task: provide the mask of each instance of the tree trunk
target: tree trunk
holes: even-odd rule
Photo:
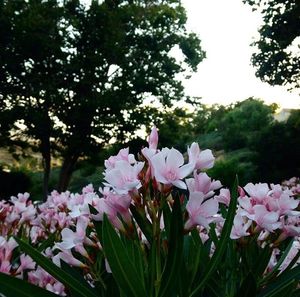
[[[48,190],[49,180],[51,168],[51,157],[50,144],[50,140],[48,139],[43,139],[41,142],[41,147],[42,155],[43,161],[42,159],[43,165],[44,174],[43,177],[43,201],[46,201],[48,196]]]
[[[60,173],[58,185],[58,190],[59,192],[63,192],[67,190],[68,185],[69,185],[72,174],[74,170],[75,165],[78,159],[78,156],[76,155],[72,155],[74,156],[69,156],[65,157],[63,163]]]

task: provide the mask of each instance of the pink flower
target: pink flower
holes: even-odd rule
[[[195,192],[190,194],[189,200],[186,206],[186,209],[189,215],[189,219],[187,221],[185,225],[185,230],[189,230],[195,226],[199,225],[208,228],[210,223],[214,220],[214,216],[217,214],[218,210],[218,201],[213,198],[209,199],[204,202],[203,203],[204,198],[204,194],[200,192]]]
[[[281,227],[282,223],[278,221],[280,215],[276,212],[272,212],[268,211],[264,205],[256,205],[253,207],[254,213],[253,215],[248,215],[249,218],[256,222],[258,226],[262,229],[264,229],[270,232],[272,232],[277,229]]]
[[[99,199],[94,201],[93,205],[98,212],[98,214],[96,215],[92,215],[93,219],[97,221],[102,221],[104,213],[106,214],[109,220],[117,229],[122,230],[124,229],[124,227],[117,215],[117,210],[109,203],[108,202],[106,198],[101,198]]]
[[[110,193],[107,197],[106,199],[106,203],[111,207],[118,213],[120,214],[126,223],[131,223],[131,216],[129,212],[129,208],[131,203],[131,198],[128,194],[120,195],[114,193]]]
[[[77,267],[86,268],[87,266],[83,263],[74,257],[71,251],[69,250],[64,250],[60,252],[52,258],[53,263],[60,267],[61,266],[60,259],[67,263],[68,264]]]
[[[61,243],[57,243],[56,246],[57,247],[62,250],[69,250],[74,247],[78,247],[78,246],[83,244],[85,240],[86,236],[86,230],[88,223],[88,219],[84,217],[79,217],[77,220],[76,228],[76,232],[75,232],[68,228],[64,228],[61,233],[62,237],[62,241]]]
[[[296,256],[298,252],[300,249],[300,245],[299,241],[294,241],[292,244],[292,246],[287,256],[286,256],[279,269],[282,271],[286,269],[287,267],[292,261]],[[298,259],[294,266],[292,267],[299,265],[299,259]]]
[[[106,169],[110,170],[111,169],[115,168],[116,162],[119,161],[124,161],[130,164],[132,164],[136,163],[136,161],[133,154],[129,154],[129,148],[123,148],[125,149],[121,149],[117,155],[109,157],[109,159],[104,162]]]
[[[229,206],[231,198],[231,195],[229,189],[221,189],[220,191],[220,195],[216,196],[215,197],[216,200],[220,203],[222,203],[226,205],[227,206]]]
[[[48,283],[46,286],[46,288],[47,290],[56,294],[60,296],[67,296],[65,292],[65,288],[63,284],[59,282],[56,282],[53,284]]]
[[[247,231],[252,223],[252,221],[245,217],[241,215],[240,214],[238,211],[234,219],[234,223],[232,228],[230,238],[233,239],[237,239],[246,236],[250,235],[249,231],[248,233]]]
[[[21,254],[20,259],[20,265],[16,272],[18,275],[18,273],[22,273],[23,271],[28,269],[31,270],[35,269],[36,264],[35,263],[31,258],[30,256],[23,254]]]
[[[282,217],[281,220],[283,226],[282,227],[282,233],[279,237],[283,240],[288,237],[293,237],[300,236],[300,218],[297,216],[290,216],[286,218]]]
[[[207,149],[203,151],[201,151],[198,144],[194,142],[191,145],[188,149],[189,162],[195,164],[195,169],[209,169],[213,167],[215,158],[214,157],[211,150]]]
[[[157,128],[154,126],[152,129],[150,134],[148,138],[149,149],[157,150],[155,149],[157,149],[158,141],[158,135]]]
[[[151,176],[153,179],[154,175],[154,171],[153,166],[151,160],[153,156],[157,153],[157,150],[155,149],[151,149],[147,147],[146,147],[141,150],[141,151],[143,155],[146,159],[148,161],[149,167],[148,167],[146,175],[148,177],[145,179],[149,179]]]
[[[118,194],[127,194],[130,190],[137,189],[141,187],[141,183],[138,177],[138,175],[144,167],[144,162],[139,162],[131,166],[127,161],[117,161],[114,168],[110,170],[105,172],[104,177],[107,182],[107,186],[111,186]]]
[[[262,203],[266,198],[267,197],[270,190],[268,186],[268,184],[264,183],[252,184],[254,183],[248,183],[244,188],[251,198],[252,198],[259,203]]]
[[[25,207],[27,208],[22,212],[21,218],[19,222],[19,224],[21,224],[25,222],[31,221],[35,218],[36,214],[36,208],[32,205],[29,205]]]
[[[293,209],[297,208],[299,204],[299,201],[294,199],[287,194],[286,193],[282,193],[278,198],[272,197],[268,197],[267,201],[268,209],[272,211],[278,211],[280,216],[281,215],[299,215],[300,213],[299,211],[293,211]]]
[[[211,181],[211,178],[205,173],[201,173],[197,175],[196,169],[194,172],[194,178],[186,179],[186,183],[189,191],[192,192],[201,192],[205,195],[204,199],[205,199],[214,195],[214,190],[218,189],[222,186],[220,182],[221,181],[214,181],[216,180]]]
[[[0,261],[0,272],[8,274],[10,274],[11,265],[10,261],[6,260],[2,260],[4,261]]]
[[[93,185],[91,184],[89,184],[83,188],[82,191],[83,194],[93,193],[94,191]]]
[[[182,154],[176,149],[172,148],[171,150],[165,151],[160,152],[151,158],[151,162],[154,170],[154,175],[157,181],[161,183],[169,185],[171,184],[179,188],[183,189],[187,188],[185,183],[181,180],[191,173],[194,169],[194,165],[190,163],[185,165],[184,165],[184,159]]]

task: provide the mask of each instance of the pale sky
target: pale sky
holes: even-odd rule
[[[206,51],[207,57],[203,62],[199,64],[198,71],[188,80],[184,82],[186,93],[189,95],[202,97],[202,102],[208,104],[218,103],[223,104],[228,104],[235,101],[245,99],[252,96],[263,99],[268,103],[276,102],[283,108],[300,108],[300,96],[295,93],[292,94],[283,87],[273,87],[260,81],[255,75],[255,70],[250,64],[251,55],[254,50],[250,45],[254,37],[258,35],[257,30],[262,21],[259,13],[252,12],[250,7],[242,3],[242,0],[181,0],[187,11],[188,19],[188,28],[198,34],[202,42],[202,48]]]

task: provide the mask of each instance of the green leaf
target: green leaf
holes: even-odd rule
[[[169,238],[170,234],[171,220],[171,215],[172,215],[169,205],[167,201],[166,200],[163,206],[163,216],[165,229],[167,237]]]
[[[262,280],[260,284],[267,283],[268,281],[269,280],[278,273],[280,272],[279,270],[280,266],[283,262],[287,256],[289,252],[292,247],[293,243],[294,240],[291,240],[289,244],[274,267],[272,271],[267,274]]]
[[[300,249],[295,256],[286,268],[285,271],[287,271],[293,268],[293,267],[296,263],[300,256]]]
[[[257,296],[260,297],[271,297],[278,296],[277,294],[279,290],[282,292],[286,291],[283,289],[286,288],[293,285],[293,284],[297,284],[300,278],[300,266],[298,266],[293,269],[286,271],[286,270],[282,273],[271,283],[262,290],[262,292]],[[280,296],[284,296],[286,295],[282,295]]]
[[[102,222],[100,221],[92,220],[95,228],[98,239],[102,246]],[[89,204],[89,209],[91,214],[97,215],[98,213],[98,212],[93,206]]]
[[[0,272],[0,292],[6,296],[7,297],[30,297],[34,296],[45,297],[57,297],[58,295],[34,285],[27,282],[27,281],[19,279],[15,277]]]
[[[145,215],[140,214],[140,213],[133,204],[132,206],[131,204],[130,209],[132,214],[135,220],[142,231],[146,238],[150,244],[151,245],[153,241],[152,232],[152,226],[151,222],[147,219]]]
[[[125,246],[126,246],[129,258],[132,259],[132,262],[135,267],[136,267],[137,271],[140,275],[141,279],[145,278],[144,277],[144,272],[145,270],[143,257],[141,247],[141,243],[139,239],[137,240],[133,240],[131,237],[130,239],[125,236],[121,234],[120,236]]]
[[[55,240],[56,234],[55,232],[51,234],[50,235],[50,236],[38,246],[37,250],[40,252],[43,252],[44,250],[52,245],[53,245],[53,244]]]
[[[107,259],[111,269],[114,277],[120,289],[124,292],[126,296],[138,297],[147,295],[145,288],[144,277],[141,277],[129,256],[129,247],[123,243],[113,227],[111,225],[107,217],[104,214],[103,224],[103,228],[102,232],[103,236],[103,245],[104,253]]]
[[[68,264],[62,260],[61,261],[61,266],[62,270],[63,270],[70,275],[84,286],[88,289],[92,289],[88,283],[84,278],[80,272],[75,268],[77,267],[72,267]],[[69,290],[72,292],[72,296],[80,296],[72,289]],[[98,294],[99,297],[102,296]]]
[[[228,212],[226,218],[221,235],[221,236],[215,251],[211,259],[205,272],[204,273],[199,285],[192,291],[190,297],[195,296],[201,290],[217,268],[219,264],[226,249],[227,244],[230,239],[230,235],[236,210],[236,206],[238,195],[238,178],[236,178],[233,188],[231,192],[231,199]]]
[[[261,278],[267,267],[268,263],[269,263],[272,252],[272,249],[268,246],[264,247],[266,248],[260,249],[260,253],[255,264],[252,269],[253,271],[253,273],[256,277]],[[257,245],[256,241],[255,243],[254,241],[253,244]]]
[[[174,289],[175,285],[180,274],[179,272],[182,263],[183,251],[183,222],[180,201],[178,196],[176,195],[171,218],[171,223],[168,254],[165,267],[162,274],[162,278],[158,296],[161,297],[169,297]]]
[[[189,236],[188,237],[190,242],[189,246],[189,250],[186,261],[187,271],[187,278],[186,287],[183,289],[190,291],[191,285],[192,285],[199,268],[199,264],[204,258],[204,254],[206,251],[204,246],[200,238],[199,233],[196,229],[195,229],[191,231],[191,235]],[[201,259],[201,255],[202,253],[203,257]]]
[[[96,293],[92,288],[88,288],[71,275],[67,273],[62,269],[57,266],[50,260],[28,244],[24,242],[20,239],[15,237],[15,239],[19,245],[20,249],[30,256],[36,263],[44,269],[51,275],[59,281],[63,283],[65,286],[78,294],[78,296],[87,297],[100,297]]]
[[[236,296],[237,297],[241,296],[246,297],[251,297],[256,296],[257,288],[256,280],[255,279],[254,275],[250,272],[247,276],[243,281],[240,288],[237,293]]]

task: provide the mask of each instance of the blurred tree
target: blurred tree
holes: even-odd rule
[[[151,109],[143,106],[144,98],[156,97],[163,105],[170,105],[172,101],[183,97],[183,86],[174,76],[181,71],[187,75],[196,70],[198,64],[205,56],[197,36],[186,31],[186,13],[179,0],[145,0],[93,1],[89,7],[85,7],[77,0],[46,0],[0,0],[0,107],[1,115],[5,113],[15,125],[18,122],[23,135],[37,141],[44,160],[44,195],[46,195],[51,161],[51,153],[54,149],[60,151],[63,161],[58,188],[61,191],[66,189],[75,165],[79,157],[89,154],[103,146],[112,138],[123,141],[131,137],[140,124],[153,121]],[[178,61],[169,53],[177,46],[184,55],[184,61]],[[3,125],[4,130],[10,127]]]
[[[290,88],[300,88],[300,53],[299,49],[300,41],[300,0],[267,0],[263,1],[259,0],[244,0],[244,2],[252,6],[253,10],[258,10],[262,13],[263,19],[263,25],[259,28],[260,39],[253,43],[257,50],[252,57],[252,63],[257,69],[256,75],[264,81],[272,85],[286,85]]]
[[[300,131],[300,110],[294,110],[287,121],[288,122],[275,122],[270,126],[266,127],[258,138],[254,148],[258,152],[257,161],[259,180],[267,182],[280,182],[283,180],[291,177],[300,175],[300,137],[299,139]]]
[[[230,150],[240,149],[246,147],[251,147],[254,141],[256,143],[257,138],[264,128],[269,126],[273,120],[272,113],[276,110],[277,106],[276,104],[269,106],[265,104],[261,100],[250,98],[249,99],[236,103],[229,112],[226,113],[219,123],[218,129],[223,137],[224,147],[227,151]]]
[[[226,106],[217,104],[211,106],[203,105],[205,104],[201,104],[196,107],[196,112],[193,117],[193,121],[192,123],[194,132],[198,134],[210,133],[211,132],[218,131],[220,127],[220,124],[225,115],[233,108],[233,105]]]
[[[159,129],[159,145],[162,147],[173,147],[179,150],[186,150],[188,144],[193,138],[194,132],[192,128],[191,123],[192,118],[190,113],[185,109],[181,108],[176,108],[169,111],[165,111],[157,115],[156,122],[157,126]]]

